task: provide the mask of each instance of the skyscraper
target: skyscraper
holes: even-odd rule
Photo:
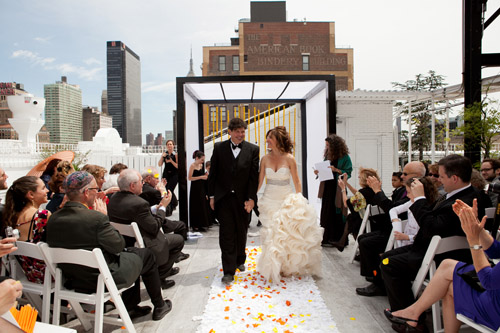
[[[67,79],[64,75],[61,80],[53,84],[48,84],[44,85],[44,96],[46,100],[45,113],[45,124],[50,134],[50,141],[53,143],[76,143],[82,140],[82,92],[79,86],[66,83]]]
[[[141,76],[140,59],[138,55],[120,41],[107,41],[107,93],[108,113],[112,116],[113,122],[113,127],[118,131],[124,142],[134,146],[142,146],[141,113]]]

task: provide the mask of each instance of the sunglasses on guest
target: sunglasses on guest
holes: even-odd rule
[[[439,174],[429,173],[428,172],[428,176],[431,177],[439,178]]]

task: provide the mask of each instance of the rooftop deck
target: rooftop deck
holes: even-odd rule
[[[214,226],[200,239],[187,241],[183,251],[189,253],[192,257],[179,263],[180,274],[172,276],[176,283],[174,287],[163,292],[164,297],[168,297],[173,303],[173,310],[161,321],[152,321],[150,315],[133,321],[138,332],[195,332],[200,322],[193,321],[193,317],[201,316],[207,302],[209,291],[213,278],[220,266],[220,251],[218,243],[218,227]],[[326,304],[340,332],[393,332],[390,324],[383,315],[383,309],[388,307],[387,297],[359,297],[355,292],[355,287],[362,287],[368,284],[359,274],[359,263],[350,264],[347,260],[354,249],[352,240],[350,245],[342,253],[334,248],[323,248],[323,277],[316,280],[317,285]],[[260,246],[260,237],[248,237],[247,246]],[[84,332],[83,327],[75,320],[64,326],[75,328],[80,332]],[[123,332],[119,327],[105,325],[104,332]],[[142,292],[143,304],[150,304],[147,294],[143,287]],[[258,232],[259,228],[255,227],[257,220],[251,222],[250,232]]]

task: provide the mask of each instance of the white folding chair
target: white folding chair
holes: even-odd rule
[[[379,214],[383,214],[384,212],[382,209],[375,205],[371,206],[373,205],[368,204],[365,209],[365,210],[360,228],[358,234],[358,236],[355,241],[353,254],[351,256],[350,262],[352,263],[358,251],[359,244],[358,242],[359,236],[366,232],[370,232],[371,230],[369,219],[370,216],[374,216]]]
[[[131,222],[130,226],[127,224],[123,224],[115,222],[110,222],[110,223],[121,235],[131,237],[136,239],[136,243],[135,246],[139,248],[145,248],[145,245],[139,228],[136,222]]]
[[[100,248],[96,248],[92,251],[67,249],[61,248],[51,248],[45,243],[39,244],[47,265],[50,269],[51,273],[55,273],[54,309],[53,312],[53,324],[59,326],[61,299],[68,300],[74,309],[85,330],[89,330],[91,326],[88,319],[94,319],[95,323],[93,332],[102,333],[104,322],[115,325],[121,326],[125,326],[129,333],[136,333],[135,329],[123,302],[120,293],[128,288],[123,288],[118,290]],[[81,293],[64,288],[63,278],[61,269],[57,268],[59,263],[76,264],[82,266],[98,269],[99,273],[97,284],[96,292],[91,294]],[[110,317],[104,316],[104,303],[111,298],[119,313],[120,318]],[[83,312],[79,303],[95,304],[95,316],[91,314]]]
[[[487,333],[493,333],[498,332],[500,333],[500,328],[496,331],[489,328],[481,324],[479,324],[475,322],[471,319],[461,314],[457,314],[456,316],[458,320],[459,320],[469,326],[480,332]]]
[[[394,248],[395,248],[396,240],[395,242],[394,227],[391,231],[391,233],[388,242],[386,246],[385,252],[386,252]],[[408,220],[404,220],[400,222],[402,223],[402,228],[404,231],[407,221],[408,223]]]
[[[465,237],[461,236],[455,236],[442,238],[439,236],[433,236],[416,277],[412,285],[412,291],[416,299],[423,286],[427,284],[425,280],[428,272],[431,280],[436,270],[436,264],[434,260],[435,256],[443,253],[461,249],[469,249],[469,245]],[[441,317],[441,311],[440,300],[432,305],[433,329],[435,333],[444,332]]]
[[[51,294],[53,290],[50,271],[46,270],[44,277],[44,283],[42,284],[31,282],[27,279],[23,270],[20,264],[15,257],[18,256],[24,256],[40,260],[44,260],[43,254],[37,244],[21,241],[17,241],[17,250],[9,256],[11,279],[18,280],[23,284],[23,293],[39,312],[43,323],[50,323],[50,306]]]

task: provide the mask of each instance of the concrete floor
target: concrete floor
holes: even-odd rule
[[[199,322],[192,317],[201,316],[207,302],[209,289],[215,274],[220,265],[220,251],[218,243],[218,227],[213,227],[200,238],[186,242],[183,252],[191,254],[190,258],[179,263],[180,273],[172,278],[177,283],[174,287],[163,292],[164,297],[169,298],[173,303],[173,310],[161,321],[152,321],[150,315],[134,321],[137,332],[195,332]],[[341,253],[336,248],[323,248],[323,277],[315,280],[338,328],[342,332],[392,332],[390,324],[383,315],[383,309],[388,307],[387,297],[359,297],[355,292],[355,287],[362,287],[368,284],[359,274],[359,264],[356,262],[352,264],[347,261],[354,249],[352,244]],[[74,328],[79,332],[85,332],[77,319],[63,326]],[[247,246],[260,246],[259,237],[248,237]],[[115,326],[105,325],[104,332],[124,332],[120,328]],[[151,304],[143,287],[142,291],[143,305]],[[251,224],[249,232],[258,232],[255,219]]]

